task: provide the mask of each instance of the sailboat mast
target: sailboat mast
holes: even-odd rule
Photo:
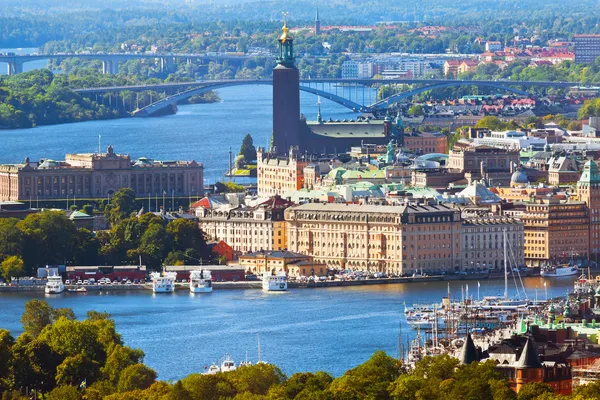
[[[257,334],[258,351],[258,362],[260,362],[261,358],[261,352],[260,337],[258,333]]]
[[[505,300],[508,300],[508,275],[507,258],[506,237],[506,228],[503,229],[504,257],[504,275],[505,281],[504,296]]]

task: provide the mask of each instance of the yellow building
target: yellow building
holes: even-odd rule
[[[260,251],[250,253],[240,256],[238,261],[240,265],[244,267],[246,271],[250,271],[255,274],[274,273],[284,272],[289,276],[299,277],[304,276],[306,277],[315,275],[320,276],[327,274],[327,266],[322,263],[314,262],[312,256],[292,252],[283,250],[284,251]]]
[[[298,159],[296,151],[291,148],[288,157],[282,157],[265,152],[261,147],[257,151],[257,191],[259,197],[268,197],[276,195],[281,195],[287,191],[300,190],[304,185],[304,169],[309,163]]]
[[[524,225],[525,249],[525,263],[530,266],[539,266],[549,263],[562,263],[567,262],[572,258],[587,258],[589,253],[589,223],[588,210],[584,202],[560,202],[559,200],[551,199],[525,204],[525,210],[521,218]]]
[[[195,214],[198,218],[200,228],[210,239],[225,241],[236,253],[241,254],[263,250],[280,250],[287,247],[287,224],[284,218],[284,210],[293,204],[276,196],[258,205],[253,207],[243,205],[232,207],[224,205],[214,208],[202,204],[195,210]]]
[[[384,272],[396,275],[419,273],[438,273],[458,270],[461,266],[461,235],[462,229],[459,211],[442,205],[433,205],[378,206],[349,204],[326,204],[310,203],[286,209],[285,218],[288,223],[288,250],[314,256],[315,261],[325,263],[331,269],[347,269]]]

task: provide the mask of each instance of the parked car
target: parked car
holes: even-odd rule
[[[65,280],[65,284],[68,285],[72,284],[71,283],[71,281],[69,280]]]
[[[79,285],[83,284],[83,282],[80,278],[79,280],[77,280],[76,284]]]

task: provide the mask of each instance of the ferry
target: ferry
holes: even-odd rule
[[[59,294],[63,292],[64,292],[65,288],[62,278],[58,273],[54,273],[56,274],[48,275],[48,279],[45,288],[45,293],[48,294]]]
[[[287,277],[285,273],[279,273],[277,274],[264,274],[262,278],[262,286],[263,290],[269,292],[274,291],[279,292],[287,290]]]
[[[211,271],[207,270],[201,270],[199,271],[190,271],[190,277],[189,288],[191,293],[210,293],[213,289],[212,284],[212,280]]]
[[[546,266],[541,269],[540,275],[544,277],[560,277],[578,275],[579,271],[577,266],[565,265],[567,266]]]
[[[152,289],[154,293],[172,293],[174,290],[174,285],[176,278],[176,273],[172,272],[163,272],[162,276],[160,272],[155,272],[151,274],[152,282]]]

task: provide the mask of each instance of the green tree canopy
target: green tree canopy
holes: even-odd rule
[[[104,212],[107,219],[110,223],[112,225],[125,218],[130,216],[136,210],[135,199],[135,192],[129,188],[122,188],[113,194],[109,204],[105,208]]]
[[[245,162],[250,163],[256,160],[256,149],[253,143],[252,136],[248,133],[244,138],[240,149],[239,154],[244,157]]]
[[[19,277],[23,275],[24,269],[24,265],[23,261],[20,257],[16,256],[10,256],[4,259],[0,265],[0,269],[1,273],[5,280],[10,281],[12,277]]]

